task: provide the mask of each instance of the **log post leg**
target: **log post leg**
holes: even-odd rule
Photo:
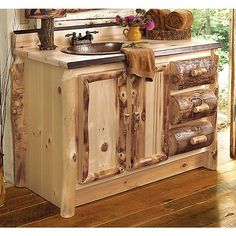
[[[21,58],[16,58],[16,59],[11,70],[12,76],[12,81],[11,114],[12,128],[13,136],[14,158],[14,162],[15,186],[20,187],[25,187],[26,183],[25,177],[26,175],[25,167],[26,151],[27,142],[26,137],[26,132],[25,109],[25,93],[24,70],[24,63]]]
[[[76,162],[77,156],[76,133],[76,121],[77,101],[78,101],[77,97],[76,88],[79,88],[76,86],[77,80],[74,78],[73,78],[62,81],[62,107],[63,119],[62,124],[63,128],[63,145],[62,143],[63,151],[63,159],[62,186],[61,209],[61,216],[65,218],[72,217],[75,213],[75,203],[76,181]]]
[[[214,140],[209,151],[208,157],[206,159],[204,167],[211,170],[216,170],[217,168],[217,159],[218,161],[217,154],[217,111],[216,114],[213,116],[211,118],[212,125],[215,127]],[[215,93],[216,97],[218,97],[218,73],[216,73],[215,77],[215,81],[214,83],[210,85],[211,90]],[[216,63],[216,67],[218,68],[218,58],[216,50],[212,50],[211,55],[214,62]]]
[[[208,157],[207,157],[205,162],[204,167],[210,170],[216,170],[217,168],[217,142],[216,139],[212,145],[212,147],[209,151]]]
[[[211,170],[216,170],[217,168],[217,160],[218,162],[217,153],[217,113],[215,113],[215,115],[209,118],[212,124],[214,128],[215,126],[214,136],[214,140],[210,147],[211,147],[206,158],[205,162],[204,167]]]

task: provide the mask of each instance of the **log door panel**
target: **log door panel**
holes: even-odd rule
[[[79,127],[80,133],[78,142],[79,156],[79,182],[84,183],[93,181],[118,174],[124,171],[125,167],[125,152],[126,144],[125,137],[126,137],[124,117],[126,106],[126,77],[124,71],[120,72],[109,72],[102,74],[89,75],[79,78],[79,105],[83,104],[80,110],[83,114],[79,114]]]
[[[131,160],[130,167],[134,169],[158,163],[167,160],[165,140],[167,136],[167,113],[166,109],[167,103],[167,84],[165,81],[164,71],[160,71],[162,72],[157,72],[155,77],[152,82],[147,81],[143,78],[138,78],[136,77],[132,79],[131,91],[132,103],[132,118],[131,133],[132,131]]]

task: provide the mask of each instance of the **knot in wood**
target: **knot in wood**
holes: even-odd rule
[[[108,144],[106,142],[102,144],[101,149],[102,152],[106,152],[108,149]]]
[[[72,158],[75,163],[77,159],[77,158],[75,153]]]
[[[184,168],[188,166],[188,164],[187,163],[183,163],[182,166]]]

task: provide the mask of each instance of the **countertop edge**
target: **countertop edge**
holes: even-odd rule
[[[189,46],[178,48],[161,50],[157,51],[154,51],[154,53],[156,57],[163,56],[167,56],[176,54],[189,53],[193,52],[194,51],[200,51],[207,50],[216,49],[221,47],[220,43],[216,42],[213,42],[208,44],[202,45]],[[117,55],[113,57],[105,58],[93,59],[84,61],[80,61],[68,62],[67,64],[67,68],[70,69],[81,68],[87,66],[95,65],[99,65],[111,63],[121,62],[125,61],[125,56],[124,54],[122,55]]]

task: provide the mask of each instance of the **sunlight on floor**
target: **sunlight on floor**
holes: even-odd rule
[[[229,126],[223,129],[219,132],[218,133],[218,164],[223,164],[223,163],[231,161],[230,156],[230,128]]]

